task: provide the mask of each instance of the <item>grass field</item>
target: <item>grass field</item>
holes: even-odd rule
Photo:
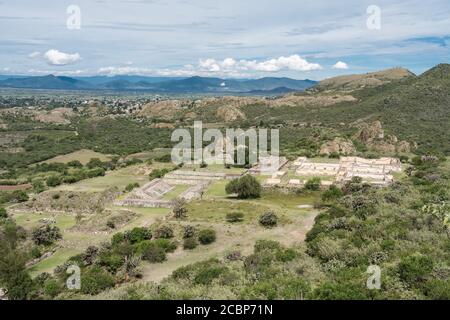
[[[155,163],[150,166],[140,164],[107,172],[105,176],[88,179],[83,180],[74,184],[68,184],[59,186],[56,190],[69,191],[81,191],[96,192],[103,191],[112,187],[115,186],[122,190],[130,183],[139,183],[141,186],[149,181],[148,173],[153,169],[158,168],[171,168],[172,164],[159,163]]]
[[[94,158],[98,158],[102,161],[107,161],[111,160],[110,156],[90,150],[84,149],[83,149],[64,155],[57,156],[55,157],[42,162],[47,163],[67,163],[71,161],[77,160],[79,161],[84,165],[89,162],[90,159]]]
[[[190,187],[187,185],[176,185],[172,190],[165,194],[164,195],[162,198],[162,200],[172,200],[176,198],[181,195],[184,191],[185,191]]]

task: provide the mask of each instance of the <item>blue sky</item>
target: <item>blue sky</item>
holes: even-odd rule
[[[335,75],[366,72],[398,66],[406,67],[416,73],[420,73],[439,63],[450,63],[450,2],[446,0],[417,1],[413,0],[380,1],[350,0],[333,1],[269,0],[92,0],[0,0],[0,74],[34,74],[96,75],[135,74],[161,76],[189,76],[193,75],[252,78],[267,76],[286,76],[299,79],[321,79]],[[80,30],[67,29],[67,7],[75,4],[81,11]],[[367,20],[371,17],[366,11],[371,4],[381,8],[380,29],[368,29]]]

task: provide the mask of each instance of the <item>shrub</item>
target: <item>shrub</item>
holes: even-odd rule
[[[97,264],[104,267],[110,272],[114,273],[121,268],[124,262],[124,256],[120,254],[107,250],[103,251],[101,251],[98,255],[96,259],[96,264]]]
[[[410,285],[415,287],[420,286],[421,283],[424,282],[431,272],[432,272],[434,264],[432,259],[426,256],[422,255],[413,255],[402,259],[398,266],[399,274],[401,279]]]
[[[246,175],[240,178],[234,179],[227,184],[225,189],[227,194],[237,194],[238,198],[242,199],[255,198],[259,198],[261,194],[261,189],[262,191],[261,185],[258,180],[254,177],[250,175]]]
[[[48,177],[46,181],[47,186],[51,187],[55,187],[60,185],[62,182],[62,180],[60,176],[53,175],[53,176]]]
[[[35,244],[38,245],[50,245],[56,241],[62,238],[59,228],[55,226],[46,225],[38,228],[34,230],[32,234],[32,238]]]
[[[31,249],[30,253],[31,255],[34,259],[40,258],[42,255],[41,251],[40,251],[39,247],[35,246]]]
[[[82,168],[83,166],[81,162],[77,160],[73,160],[69,162],[68,161],[67,166],[75,168]]]
[[[97,168],[102,168],[104,167],[104,163],[98,158],[91,158],[89,162],[86,165],[86,167],[90,169]]]
[[[168,226],[164,225],[156,229],[154,233],[155,238],[158,239],[162,238],[165,239],[173,238],[174,237],[174,233],[172,228]]]
[[[310,179],[305,183],[305,189],[308,190],[312,191],[316,191],[320,190],[321,183],[321,179],[317,177],[314,177]]]
[[[243,220],[244,216],[245,215],[241,212],[229,212],[231,213],[227,213],[226,218],[227,221],[232,223],[236,222],[239,222]]]
[[[61,283],[54,279],[49,279],[51,280],[46,281],[44,287],[44,294],[52,298],[53,299],[54,298],[63,291],[63,287],[62,287]]]
[[[105,169],[101,168],[96,168],[86,171],[86,175],[88,178],[92,178],[101,176],[105,176]]]
[[[0,218],[7,218],[8,216],[6,209],[2,207],[0,207]]]
[[[84,253],[80,257],[84,264],[85,265],[92,265],[95,261],[97,257],[99,250],[97,247],[93,246],[89,246]]]
[[[60,199],[60,194],[53,194],[52,197],[52,199],[56,200]]]
[[[135,182],[137,183],[131,183],[126,186],[125,191],[129,192],[136,188],[140,187],[139,183]]]
[[[152,170],[152,171],[149,175],[149,179],[152,180],[159,178],[161,178],[170,171],[170,170],[166,168],[164,169],[156,169]]]
[[[330,201],[338,199],[343,196],[343,193],[341,189],[334,185],[331,185],[328,190],[325,191],[322,195],[322,200],[325,201]]]
[[[106,224],[108,228],[113,229],[115,229],[116,225],[115,227],[115,223],[114,220],[110,219],[109,219]]]
[[[334,159],[338,159],[340,158],[340,154],[337,152],[333,152],[329,154],[329,158]]]
[[[216,234],[215,230],[211,229],[204,229],[199,232],[199,242],[204,245],[207,245],[213,243],[216,239]]]
[[[448,280],[444,280],[432,279],[428,281],[427,280],[425,291],[426,295],[429,299],[436,300],[449,300],[450,298],[450,281]]]
[[[42,181],[40,180],[36,180],[32,182],[33,190],[36,193],[40,193],[44,191],[45,191],[45,187]]]
[[[25,191],[21,190],[15,190],[11,195],[11,201],[14,202],[19,202],[19,203],[28,201],[29,199],[28,195]]]
[[[166,253],[164,249],[153,242],[150,241],[145,243],[147,244],[142,248],[141,249],[142,253],[142,257],[143,259],[152,263],[161,263],[165,261],[166,259]]]
[[[185,238],[183,242],[183,249],[186,250],[191,250],[196,248],[198,244],[196,239],[194,238]]]
[[[183,219],[187,217],[187,210],[185,206],[186,205],[186,201],[185,200],[181,198],[178,198],[173,201],[173,213],[175,218],[178,219]]]
[[[81,289],[82,293],[91,295],[95,295],[105,290],[114,286],[115,284],[114,278],[108,273],[97,266],[94,266],[86,271],[81,278]]]
[[[191,238],[195,236],[196,231],[195,227],[188,225],[184,227],[183,236],[184,239],[189,238]]]
[[[126,240],[125,235],[125,234],[121,232],[117,232],[119,233],[114,234],[111,240],[111,244],[114,246],[116,246],[122,243]]]
[[[208,166],[207,163],[203,162],[200,164],[200,168],[206,168]]]
[[[177,247],[177,244],[173,241],[166,239],[164,239],[160,238],[162,239],[157,239],[151,242],[155,245],[161,248],[167,253],[171,253],[175,251]]]
[[[145,240],[149,240],[152,238],[152,234],[150,230],[148,228],[140,227],[136,227],[131,230],[126,232],[125,234],[125,238],[132,244],[140,242]]]
[[[260,224],[265,227],[272,227],[276,226],[278,222],[278,218],[275,213],[271,212],[266,212],[260,216],[259,221]]]

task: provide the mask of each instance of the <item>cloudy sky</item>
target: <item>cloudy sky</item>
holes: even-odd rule
[[[37,74],[93,75],[136,74],[162,76],[189,76],[193,75],[253,78],[267,76],[287,76],[299,79],[319,79],[342,74],[367,72],[401,65],[418,74],[440,62],[450,62],[450,0],[368,0],[315,1],[291,0],[92,0],[0,0],[0,74]]]

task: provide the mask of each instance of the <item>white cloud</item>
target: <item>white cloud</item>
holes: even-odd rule
[[[71,54],[58,51],[60,50],[50,49],[52,50],[48,50],[44,55],[45,60],[46,59],[48,63],[52,65],[56,65],[60,66],[74,63],[80,60],[81,56],[77,53]]]
[[[292,55],[288,57],[282,56],[278,58],[265,61],[261,62],[241,60],[240,63],[242,65],[246,68],[250,70],[260,71],[267,72],[276,72],[284,70],[295,71],[305,71],[322,70],[321,64],[311,63],[297,55]]]
[[[306,71],[323,70],[322,65],[315,63],[311,63],[297,55],[292,55],[287,57],[281,57],[262,61],[252,60],[236,60],[232,58],[227,58],[223,60],[217,60],[212,58],[200,59],[196,65],[188,64],[180,68],[171,69],[169,68],[152,70],[154,69],[127,66],[109,67],[105,67],[98,69],[98,74],[109,75],[123,75],[130,74],[149,75],[172,76],[183,76],[185,77],[198,75],[201,76],[214,76],[235,77],[237,78],[246,77],[260,73],[276,73],[282,71]]]
[[[47,75],[51,74],[57,76],[71,76],[84,75],[88,75],[90,74],[88,70],[67,70],[63,71],[59,70],[41,70],[33,69],[29,69],[28,68],[27,73],[31,74],[42,75]]]
[[[105,67],[98,69],[97,73],[100,74],[109,76],[122,75],[132,75],[130,74],[148,75],[152,74],[153,71],[150,69],[125,66],[119,67],[115,67],[109,66],[111,67]]]
[[[339,61],[331,68],[336,69],[347,69],[349,68],[347,64],[345,62]]]
[[[41,55],[41,53],[37,51],[31,53],[27,56],[30,58],[35,58]]]

